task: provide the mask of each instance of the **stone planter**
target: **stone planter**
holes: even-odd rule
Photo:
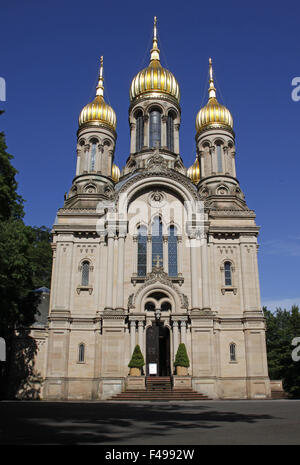
[[[176,374],[179,376],[187,376],[188,374],[188,369],[187,367],[177,366],[176,367]]]
[[[130,376],[141,376],[141,369],[139,368],[132,367],[134,368],[130,368]]]

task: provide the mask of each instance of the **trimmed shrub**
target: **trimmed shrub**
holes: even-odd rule
[[[136,345],[134,350],[130,361],[128,365],[129,368],[138,368],[140,369],[145,365],[144,358],[139,345]]]
[[[186,347],[184,343],[180,343],[178,347],[178,349],[176,355],[174,366],[180,366],[188,368],[190,366],[189,359],[187,354]]]

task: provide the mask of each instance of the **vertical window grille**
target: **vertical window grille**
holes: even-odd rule
[[[147,260],[147,230],[145,226],[140,226],[138,232],[138,276],[146,276]]]
[[[96,153],[96,142],[94,141],[92,141],[91,153],[90,164],[90,171],[95,171],[95,167]]]
[[[230,346],[230,361],[236,361],[236,345],[233,343],[231,343]]]
[[[136,117],[136,152],[140,151],[142,148],[144,144],[144,125],[143,116],[142,112],[138,112],[137,116]]]
[[[90,265],[88,261],[84,261],[82,264],[82,286],[88,286],[89,282],[89,277]]]
[[[170,226],[169,230],[168,241],[168,272],[169,276],[177,276],[178,272],[177,259],[177,240],[176,229],[174,226]]]
[[[152,267],[155,267],[158,262],[160,266],[163,266],[163,242],[162,227],[162,223],[160,217],[155,217],[154,220],[152,227]]]
[[[80,343],[82,344],[79,344],[78,353],[78,361],[80,362],[84,362],[85,356],[85,348],[84,344]]]
[[[222,172],[222,148],[220,143],[219,142],[216,146],[217,154],[217,168],[219,173]]]
[[[150,148],[156,147],[156,143],[158,142],[160,148],[161,144],[161,113],[157,110],[152,110],[150,113]]]
[[[167,119],[167,146],[169,150],[173,152],[174,150],[174,119],[172,115],[172,114],[169,113]]]
[[[231,263],[229,262],[225,262],[224,266],[225,280],[225,285],[231,286],[232,284],[232,272]]]

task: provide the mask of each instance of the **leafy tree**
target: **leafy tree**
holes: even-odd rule
[[[292,358],[292,351],[296,348],[290,344],[295,337],[300,337],[300,314],[298,306],[292,306],[290,311],[284,309],[278,308],[275,313],[268,311],[266,307],[263,308],[266,320],[267,331],[266,332],[266,337],[269,373],[270,379],[282,379],[284,389],[293,397],[300,397],[300,361],[294,361]]]
[[[188,368],[190,366],[189,359],[187,354],[186,347],[184,343],[180,343],[178,347],[178,349],[176,355],[174,366],[179,366]]]
[[[23,219],[24,215],[23,200],[17,193],[17,184],[15,177],[17,171],[11,164],[12,156],[7,153],[4,135],[1,131],[0,136],[0,304],[0,337],[5,338],[7,351],[5,365],[0,368],[0,394],[3,395],[3,388],[13,384],[8,382],[16,356],[20,360],[19,353],[15,351],[15,343],[16,329],[28,327],[33,323],[40,297],[32,291],[37,287],[49,285],[51,264],[51,248],[49,242],[49,231],[45,228],[33,228],[24,224]],[[29,353],[33,354],[33,344]]]
[[[136,345],[132,355],[132,357],[128,365],[128,367],[133,368],[137,368],[142,369],[145,364],[143,355],[142,353],[139,345]]]

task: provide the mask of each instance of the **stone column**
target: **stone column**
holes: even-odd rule
[[[181,322],[181,343],[184,343],[186,346],[186,322],[187,321],[183,320]]]
[[[107,276],[106,299],[106,307],[110,309],[112,309],[113,303],[113,290],[114,268],[114,239],[115,235],[114,230],[110,229],[108,231],[108,241],[107,264]]]
[[[197,264],[197,253],[196,255],[197,247],[197,242],[195,234],[191,234],[189,235],[190,243],[190,252],[191,274],[191,307],[194,308],[198,308],[198,285]]]
[[[136,321],[134,320],[130,320],[130,343],[131,351],[130,358],[134,350],[136,343]]]
[[[168,274],[168,237],[169,236],[165,235],[163,237],[163,268],[164,272]]]
[[[235,158],[235,154],[236,154],[234,150],[231,151],[232,161],[232,176],[235,177],[236,177],[236,173]]]
[[[136,152],[136,124],[134,123],[130,123],[130,154],[132,154]]]
[[[147,237],[147,264],[146,262],[147,269],[147,273],[151,273],[152,269],[152,237],[153,236],[149,235]]]
[[[167,148],[167,116],[163,115],[161,119],[162,123],[161,140],[161,147],[166,148]]]
[[[144,322],[142,321],[138,321],[138,341],[142,354],[144,351],[143,337],[144,335]]]
[[[210,308],[209,295],[209,279],[208,262],[207,241],[207,234],[205,234],[205,236],[202,241],[201,244],[201,262],[202,284],[202,302],[203,308]]]
[[[200,171],[200,175],[202,179],[205,175],[204,170],[204,152],[205,151],[201,150],[199,152],[199,159]]]
[[[80,158],[81,150],[79,149],[77,149],[77,156],[76,171],[76,175],[77,177],[80,173]]]
[[[118,265],[117,286],[117,296],[116,307],[119,308],[124,308],[124,247],[125,239],[126,235],[124,231],[119,230],[118,245]]]
[[[137,276],[138,262],[138,237],[137,235],[133,235],[133,275]]]
[[[149,117],[148,115],[144,115],[144,145],[145,147],[149,147]]]
[[[178,123],[176,124],[174,124],[174,151],[177,155],[178,154],[180,153],[179,140],[179,132],[180,124]]]
[[[178,346],[179,337],[178,326],[178,321],[174,321],[173,319],[173,345],[174,357],[175,357],[177,352]]]
[[[88,172],[89,170],[89,163],[90,155],[89,157],[90,151],[90,144],[86,144],[84,147],[84,155],[85,153],[84,159],[84,163],[82,163],[83,167],[82,173],[81,173],[82,175],[84,171]]]

